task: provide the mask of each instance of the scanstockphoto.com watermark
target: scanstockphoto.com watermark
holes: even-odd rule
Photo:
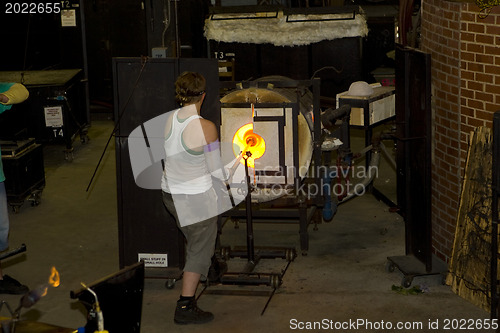
[[[487,332],[496,331],[499,327],[498,319],[491,319],[487,318],[481,319],[459,319],[455,318],[435,319],[430,319],[422,321],[391,321],[381,320],[375,321],[363,318],[340,321],[325,318],[319,321],[301,321],[292,317],[289,322],[289,329],[296,331],[328,331],[345,332],[382,331],[387,332],[391,331],[396,332],[415,332],[422,331],[447,332]]]

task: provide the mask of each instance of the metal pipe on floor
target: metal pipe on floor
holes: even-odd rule
[[[344,203],[351,199],[364,193],[365,192],[359,193],[355,190],[360,186],[365,190],[373,181],[377,172],[371,172],[373,169],[377,170],[379,166],[380,158],[380,153],[377,151],[372,151],[372,155],[371,158],[370,163],[367,170],[368,176],[364,178],[361,182],[356,184],[352,190],[339,203],[340,204]]]

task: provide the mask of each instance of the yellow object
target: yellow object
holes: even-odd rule
[[[21,84],[17,83],[13,84],[8,90],[2,93],[4,95],[10,100],[6,103],[2,103],[0,104],[8,105],[20,103],[27,99],[29,95],[29,93],[27,89]]]
[[[102,330],[104,331],[96,331],[93,333],[110,333],[106,330]]]

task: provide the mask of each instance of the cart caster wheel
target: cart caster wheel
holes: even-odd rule
[[[282,284],[282,280],[280,276],[278,275],[271,275],[270,278],[270,284],[273,289],[277,289]]]
[[[20,210],[20,207],[22,206],[18,205],[12,205],[12,209],[14,214],[18,214]]]
[[[395,267],[394,263],[390,262],[392,261],[387,261],[385,267],[386,271],[390,273],[394,272],[395,271]]]
[[[286,250],[286,254],[285,252],[286,259],[288,262],[292,262],[297,257],[297,253],[296,253],[295,249],[289,248],[287,249]]]
[[[165,287],[168,289],[173,289],[175,287],[176,279],[168,279],[166,283],[165,282]]]
[[[405,277],[402,279],[402,283],[401,283],[403,287],[408,288],[411,286],[412,282],[413,279],[410,277]]]
[[[41,198],[41,192],[36,192],[32,193],[28,200],[31,201],[31,206],[34,207],[38,206],[39,205],[41,201],[40,196]]]
[[[65,160],[69,162],[73,162],[74,158],[73,151],[72,149],[69,151],[65,151]]]
[[[81,135],[80,138],[81,144],[85,145],[86,144],[88,143],[90,139],[89,139],[88,135]]]

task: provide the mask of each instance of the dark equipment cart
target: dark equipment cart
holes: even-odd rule
[[[0,145],[2,150],[2,160],[4,171],[6,177],[5,184],[8,202],[13,209],[15,213],[18,213],[20,208],[26,199],[30,200],[32,206],[37,206],[40,202],[40,197],[45,184],[45,179],[43,155],[42,145],[36,144],[34,139],[28,139],[17,141],[0,141]]]
[[[24,138],[31,137],[36,139],[37,143],[63,143],[65,147],[65,159],[72,160],[73,140],[79,135],[82,143],[86,143],[88,139],[87,134],[89,123],[88,103],[85,92],[83,73],[81,69],[63,69],[59,70],[13,71],[0,71],[0,81],[21,83],[26,86],[30,94],[29,98],[25,102],[15,106],[12,110],[3,114],[0,126],[1,139],[23,136]]]
[[[119,235],[119,259],[121,268],[135,263],[142,259],[146,262],[145,277],[153,279],[166,279],[166,288],[173,288],[176,280],[181,279],[184,262],[184,238],[174,219],[167,211],[162,202],[160,184],[162,170],[153,163],[145,165],[153,174],[154,188],[141,187],[136,183],[131,165],[131,156],[129,148],[129,136],[137,128],[141,129],[140,142],[145,143],[144,150],[149,155],[148,148],[155,145],[154,137],[148,131],[148,121],[178,107],[175,101],[175,81],[178,75],[186,70],[200,72],[207,79],[207,96],[201,111],[203,117],[219,124],[218,115],[214,110],[219,110],[218,103],[219,86],[217,61],[212,59],[178,58],[113,58],[115,126],[114,132],[116,149],[117,188]],[[152,256],[165,258],[161,265],[150,264]]]

